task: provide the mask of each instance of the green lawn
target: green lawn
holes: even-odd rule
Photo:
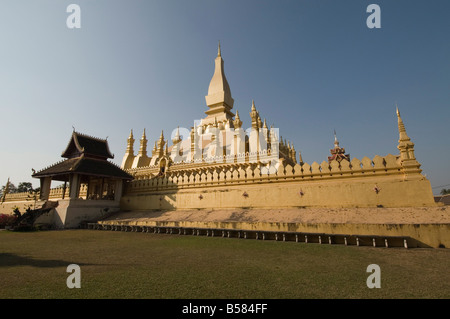
[[[450,249],[423,249],[381,248],[297,243],[228,238],[86,230],[66,230],[62,231],[22,232],[0,231],[0,298],[214,298],[389,298],[450,298]],[[81,289],[68,289],[65,281],[69,275],[66,271],[68,264],[78,264],[81,269]],[[381,288],[369,289],[365,282],[369,275],[366,271],[368,264],[378,264],[381,269]]]

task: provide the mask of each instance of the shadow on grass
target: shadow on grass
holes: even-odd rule
[[[46,268],[59,267],[66,267],[74,262],[72,262],[61,260],[50,260],[36,259],[29,257],[20,256],[15,254],[7,253],[0,253],[0,267],[17,266],[29,266]],[[83,264],[77,263],[80,266],[87,264]]]

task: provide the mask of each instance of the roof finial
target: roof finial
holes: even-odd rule
[[[336,131],[334,128],[334,140],[335,138],[334,143],[335,147],[339,147],[339,143],[337,139]]]
[[[220,41],[219,39],[218,46],[218,57],[221,57],[221,52]]]

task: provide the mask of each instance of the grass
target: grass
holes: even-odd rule
[[[183,299],[210,298],[226,299],[243,298],[268,299],[327,298],[450,298],[449,249],[420,249],[384,248],[326,245],[211,237],[85,230],[66,230],[61,231],[21,232],[0,231],[0,298],[90,298],[179,298]],[[75,263],[81,267],[81,289],[70,289],[66,287],[67,265]],[[381,269],[381,289],[369,289],[365,282],[369,275],[366,271],[368,264],[378,264]]]

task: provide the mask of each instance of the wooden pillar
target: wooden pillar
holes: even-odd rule
[[[80,177],[78,174],[74,174],[70,176],[69,187],[70,188],[69,197],[70,199],[74,199],[78,198],[79,194],[80,181]]]
[[[103,199],[104,187],[104,182],[105,178],[103,176],[101,182],[100,198],[99,198],[100,200]]]
[[[48,200],[50,191],[52,178],[50,177],[45,177],[40,179],[41,188],[40,193],[40,199],[43,200]]]
[[[91,189],[90,184],[91,186],[91,176],[90,178],[89,176],[87,185],[86,190],[86,200],[90,200],[89,199],[90,194],[89,193]]]
[[[64,185],[63,190],[62,199],[66,198],[65,197],[65,195],[67,187],[67,181],[64,181]]]
[[[119,179],[115,183],[114,200],[116,201],[120,201],[122,195],[123,189],[123,181]]]

